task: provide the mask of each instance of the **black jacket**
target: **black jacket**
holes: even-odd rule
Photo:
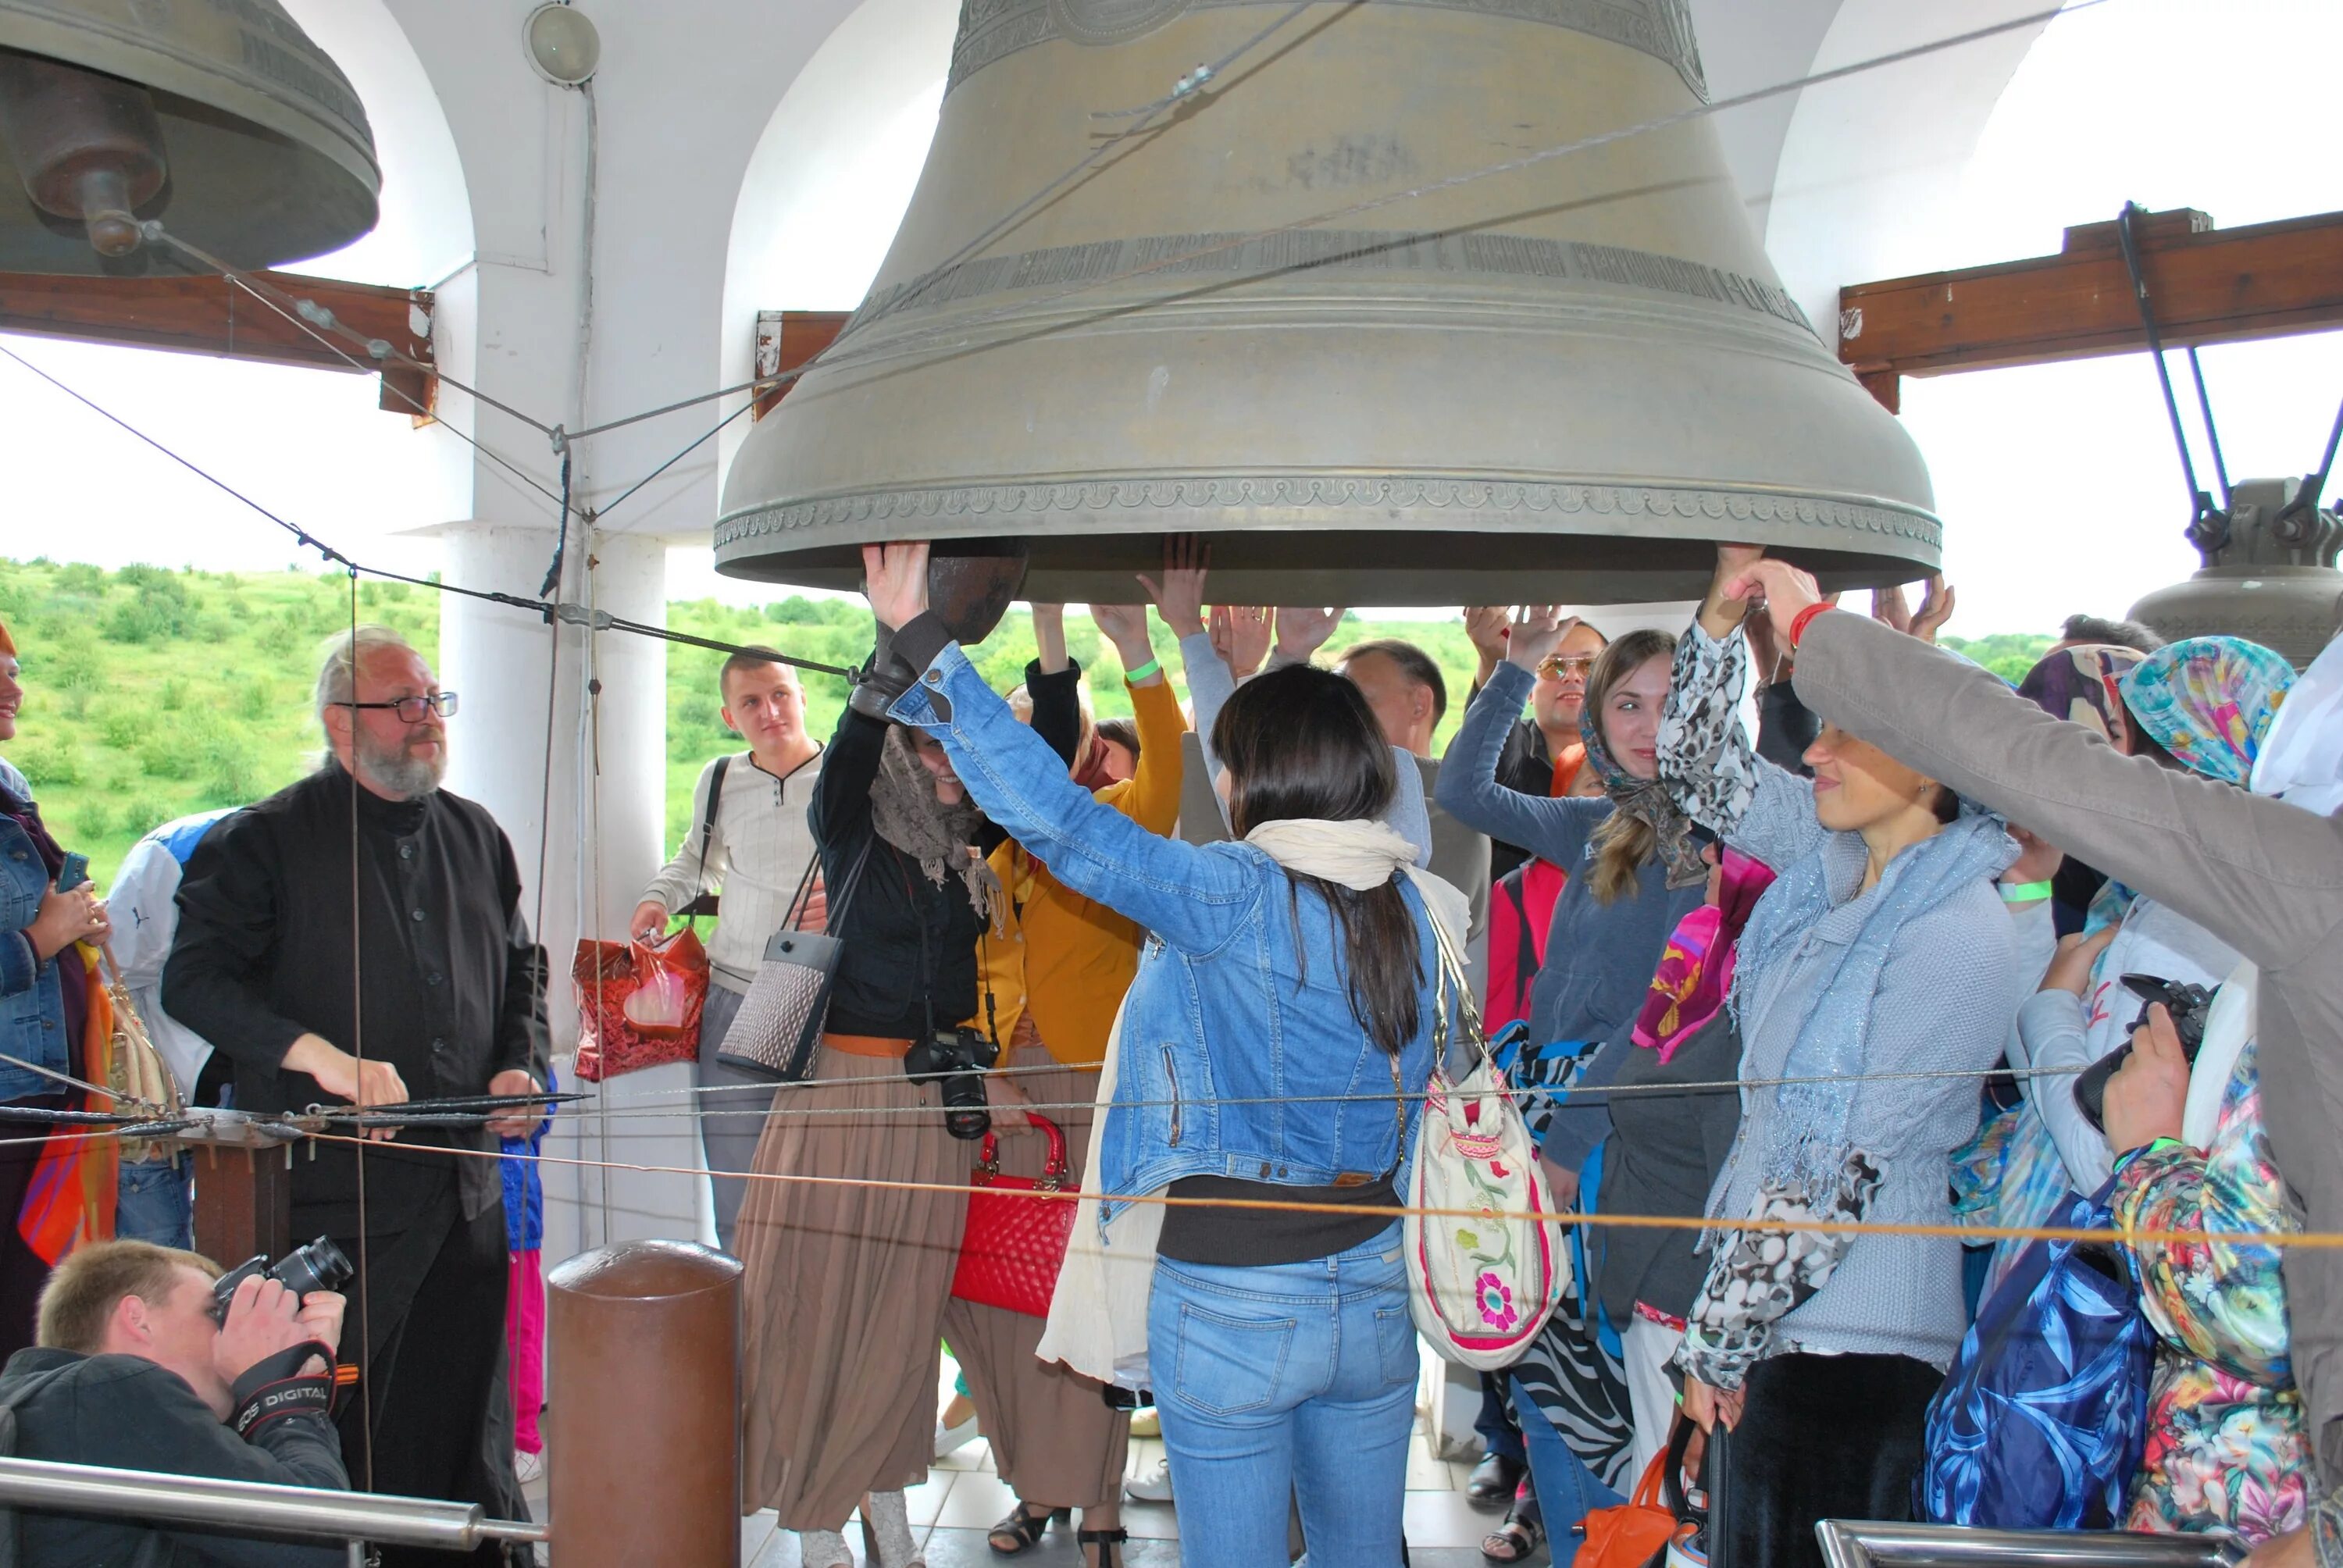
[[[348,773],[331,765],[216,825],[193,854],[177,894],[180,921],[161,985],[164,1008],[236,1061],[236,1106],[262,1113],[302,1109],[325,1098],[311,1077],[278,1070],[287,1049],[305,1030],[394,1066],[414,1098],[481,1094],[498,1071],[521,1068],[544,1082],[548,1050],[542,955],[519,914],[520,877],[509,842],[486,809],[443,790],[404,803],[356,790],[363,970],[353,976],[352,788]],[[410,1128],[367,1151],[367,1227],[376,1233],[398,1231],[449,1193],[460,1194],[464,1217],[475,1218],[501,1199],[498,1162],[406,1151],[419,1144],[455,1144],[495,1152],[498,1142],[486,1129]],[[357,1172],[350,1145],[327,1143],[295,1161],[292,1182],[295,1229],[302,1233],[357,1234]]]
[[[948,872],[940,885],[930,881],[915,860],[876,838],[870,802],[890,724],[849,708],[841,711],[807,817],[820,849],[831,920],[830,933],[844,941],[826,1028],[829,1032],[918,1040],[930,1025],[948,1030],[977,1012],[978,946],[981,927],[960,877]],[[1034,701],[1032,728],[1070,764],[1079,739],[1078,665],[1051,677],[1029,664],[1026,685]],[[850,873],[867,850],[868,858],[849,901],[842,897]],[[1003,836],[990,829],[979,845],[989,853]]]
[[[0,1372],[0,1403],[15,1402],[15,1442],[9,1456],[272,1484],[347,1490],[348,1481],[334,1426],[321,1415],[297,1414],[261,1423],[249,1444],[222,1422],[177,1373],[138,1357],[34,1348],[17,1352]],[[0,1542],[0,1568],[338,1568],[347,1560],[344,1544],[236,1537],[191,1526],[24,1510],[15,1514],[15,1553]]]

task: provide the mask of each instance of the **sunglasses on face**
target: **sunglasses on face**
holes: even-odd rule
[[[1574,676],[1583,680],[1588,678],[1595,659],[1594,656],[1580,657],[1566,657],[1553,654],[1542,661],[1537,668],[1537,675],[1550,678],[1564,676]]]

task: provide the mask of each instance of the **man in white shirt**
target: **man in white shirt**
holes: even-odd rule
[[[149,1039],[176,1078],[181,1096],[189,1104],[216,1104],[233,1077],[232,1066],[222,1058],[208,1080],[204,1075],[215,1060],[212,1043],[164,1011],[159,987],[179,920],[176,899],[186,864],[207,832],[234,809],[223,809],[177,819],[154,829],[137,841],[125,857],[111,890],[108,908],[115,923],[110,945],[122,979]],[[192,1246],[192,1157],[182,1151],[120,1164],[116,1237],[185,1251]]]
[[[749,750],[715,759],[704,769],[695,789],[691,832],[646,890],[629,923],[638,940],[656,940],[672,918],[715,887],[722,888],[720,915],[709,946],[711,981],[701,1021],[697,1080],[702,1087],[739,1085],[701,1096],[703,1149],[712,1184],[719,1245],[729,1251],[750,1166],[772,1096],[770,1082],[720,1066],[715,1057],[761,961],[768,940],[782,925],[817,849],[806,816],[820,768],[821,746],[805,728],[805,693],[796,674],[771,648],[753,648],[729,657],[719,670],[723,721],[748,742]],[[817,879],[798,923],[802,929],[821,930],[825,910]],[[712,812],[709,795],[721,789]]]

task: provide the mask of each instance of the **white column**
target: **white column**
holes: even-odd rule
[[[660,859],[664,815],[665,644],[634,634],[548,627],[538,616],[458,595],[442,599],[439,678],[461,699],[447,787],[489,808],[512,841],[523,880],[523,909],[550,955],[548,1005],[556,1061],[566,1089],[577,1087],[569,1060],[578,1040],[571,966],[580,939],[620,939],[628,914]],[[607,1171],[556,1163],[544,1165],[547,1263],[613,1241],[701,1236],[708,1210],[689,1064],[629,1074],[598,1087],[594,1109],[564,1108],[544,1146],[549,1157],[679,1168],[680,1172]],[[664,545],[619,534],[592,537],[573,524],[560,598],[649,625],[664,625]],[[556,544],[551,528],[475,520],[445,528],[444,579],[452,584],[537,598]]]

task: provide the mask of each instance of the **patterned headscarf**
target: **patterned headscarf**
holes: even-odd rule
[[[2296,678],[2289,662],[2269,648],[2232,637],[2199,637],[2176,642],[2147,657],[2123,676],[2120,688],[2125,703],[2142,728],[2177,760],[2193,770],[2230,785],[2247,785],[2258,749]]]
[[[2121,704],[2120,681],[2128,669],[2141,662],[2143,656],[2132,648],[2095,643],[2052,653],[2037,663],[2017,685],[2017,691],[2054,717],[2083,724],[2111,741]]]
[[[975,848],[984,820],[980,810],[968,799],[950,807],[937,799],[935,779],[920,760],[911,731],[900,725],[891,725],[882,748],[880,769],[870,791],[873,828],[879,838],[917,861],[930,882],[941,886],[948,872],[958,874],[980,920],[996,929],[1006,902],[998,876]]]
[[[1652,828],[1656,839],[1656,853],[1666,869],[1665,886],[1672,890],[1704,884],[1708,872],[1690,819],[1679,809],[1668,786],[1660,778],[1640,779],[1625,771],[1608,750],[1593,703],[1583,709],[1579,729],[1584,748],[1585,765],[1594,769],[1617,814],[1638,820]]]
[[[1716,903],[1705,903],[1686,914],[1671,935],[1631,1035],[1635,1045],[1656,1049],[1664,1065],[1679,1045],[1715,1016],[1729,992],[1740,935],[1760,896],[1775,878],[1772,869],[1736,849],[1721,846],[1721,876]]]

